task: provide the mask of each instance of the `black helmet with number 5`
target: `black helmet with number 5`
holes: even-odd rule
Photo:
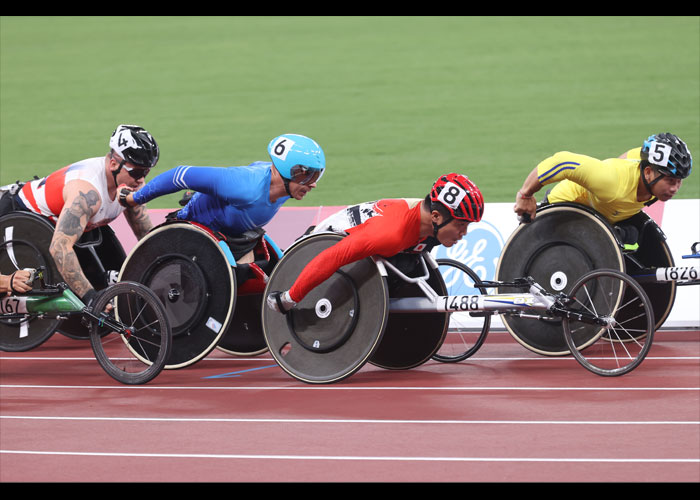
[[[687,146],[681,139],[674,135],[669,133],[661,133],[649,136],[644,142],[640,154],[641,161],[640,166],[643,168],[648,165],[664,175],[676,178],[683,179],[689,176],[692,168],[692,156]]]

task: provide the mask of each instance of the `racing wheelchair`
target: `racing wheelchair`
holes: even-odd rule
[[[567,292],[575,281],[585,274],[597,269],[613,269],[633,277],[641,286],[651,302],[655,319],[654,330],[658,330],[668,318],[674,303],[678,284],[688,280],[656,279],[657,270],[677,269],[663,233],[656,223],[644,212],[613,226],[593,209],[574,203],[541,204],[534,221],[519,225],[505,244],[496,271],[496,280],[507,281],[520,276],[531,276],[550,293]],[[559,321],[535,322],[525,316],[503,315],[502,320],[509,333],[526,348],[543,355],[558,356],[570,354],[570,348],[560,334]],[[622,235],[632,232],[636,245],[626,245]],[[499,287],[499,292],[509,292],[510,287]]]
[[[0,217],[0,273],[10,274],[17,269],[26,268],[41,268],[46,283],[57,283],[63,281],[49,252],[49,248],[54,232],[54,224],[47,218],[31,212],[21,211],[12,211]],[[121,244],[109,226],[103,226],[86,232],[74,246],[75,251],[84,274],[96,290],[101,290],[114,283],[126,255]],[[34,319],[26,325],[28,338],[24,345],[32,345],[29,341],[34,338],[40,339],[56,331],[70,338],[86,340],[90,337],[89,329],[84,325],[79,316],[68,316],[59,320]]]
[[[520,277],[507,281],[483,282],[464,264],[447,259],[434,260],[428,252],[422,252],[409,265],[394,258],[367,258],[343,267],[312,291],[293,309],[284,314],[265,307],[262,316],[263,331],[270,353],[283,370],[296,379],[312,384],[333,383],[349,377],[368,362],[382,368],[403,369],[415,367],[434,357],[443,344],[453,316],[468,316],[482,322],[477,329],[481,343],[489,331],[491,314],[523,314],[541,323],[556,322],[562,339],[569,346],[575,358],[588,370],[601,376],[619,376],[638,367],[650,349],[654,331],[654,315],[649,299],[640,285],[624,273],[613,269],[597,269],[586,273],[566,292],[550,293],[532,277]],[[301,271],[315,255],[339,241],[343,236],[335,233],[317,233],[301,238],[290,247],[271,274],[264,294],[289,289]],[[517,291],[488,295],[487,289],[506,287]],[[451,294],[466,283],[470,284],[471,294]],[[642,337],[628,345],[619,341]],[[616,348],[624,344],[622,353]],[[474,350],[472,344],[465,352]]]
[[[153,291],[163,303],[172,329],[173,347],[165,369],[177,369],[189,366],[201,360],[216,348],[231,355],[254,356],[266,351],[267,347],[262,332],[260,316],[263,300],[263,292],[268,273],[280,259],[282,252],[263,230],[246,233],[236,238],[227,237],[199,223],[171,218],[153,229],[137,243],[125,260],[118,279],[141,283]],[[239,258],[253,251],[254,261],[243,264]]]
[[[171,329],[163,307],[156,295],[141,284],[130,282],[118,282],[101,291],[89,308],[63,283],[47,284],[44,277],[45,269],[29,269],[31,277],[27,284],[39,282],[40,286],[24,294],[13,294],[0,298],[0,349],[4,351],[23,351],[36,347],[46,341],[54,332],[53,326],[68,318],[77,318],[89,329],[91,346],[98,362],[108,375],[124,384],[143,384],[149,382],[161,372],[169,355],[172,343]],[[42,324],[40,328],[33,327],[37,322]]]

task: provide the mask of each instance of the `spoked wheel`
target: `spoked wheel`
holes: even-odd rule
[[[111,377],[124,384],[143,384],[150,381],[160,373],[166,364],[172,348],[172,332],[162,304],[155,294],[143,285],[132,282],[120,282],[110,287],[99,296],[92,311],[102,311],[99,321],[93,319],[90,331],[91,344],[98,362]]]
[[[632,278],[618,270],[600,269],[589,273],[581,277],[573,286],[568,296],[571,300],[568,306],[572,312],[581,314],[582,318],[577,318],[575,314],[563,320],[562,324],[566,341],[574,357],[589,371],[602,376],[618,376],[633,371],[644,359],[652,346],[655,324],[652,305],[642,287]],[[600,324],[591,324],[585,317],[598,319]]]
[[[465,360],[475,354],[485,341],[490,327],[491,314],[473,315],[466,311],[455,311],[450,314],[449,325],[445,340],[433,359],[442,362],[457,362]],[[460,262],[449,259],[438,259],[439,271],[446,286],[448,296],[486,294],[488,289],[477,287],[481,280],[473,270]]]

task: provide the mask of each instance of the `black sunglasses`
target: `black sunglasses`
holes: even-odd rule
[[[150,168],[130,168],[123,164],[121,165],[134,180],[138,180],[147,176],[150,171]]]
[[[127,171],[127,172],[134,180],[138,180],[147,176],[150,171],[150,168],[136,167],[126,167],[127,160],[120,158],[113,153],[112,152],[111,157],[114,161],[119,161],[119,169],[117,172],[123,168]]]

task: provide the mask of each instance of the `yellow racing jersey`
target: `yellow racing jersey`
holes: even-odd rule
[[[559,182],[548,195],[549,202],[575,202],[591,207],[612,223],[627,219],[642,210],[648,201],[637,201],[637,189],[640,176],[639,165],[639,147],[627,152],[626,158],[615,158],[600,160],[589,156],[568,152],[559,152],[541,162],[537,168],[539,182],[543,185]]]

